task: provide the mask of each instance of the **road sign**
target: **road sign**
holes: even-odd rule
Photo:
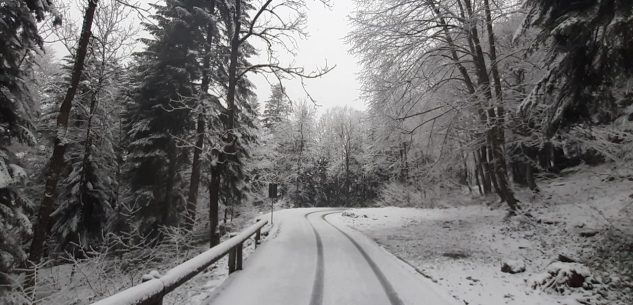
[[[272,226],[273,222],[274,204],[274,202],[278,195],[277,192],[277,186],[279,186],[275,183],[269,183],[269,190],[268,188],[269,193],[269,197],[271,200],[271,218],[270,223]]]
[[[269,198],[273,199],[277,198],[278,194],[277,193],[277,184],[275,183],[270,183],[268,192],[269,194]]]

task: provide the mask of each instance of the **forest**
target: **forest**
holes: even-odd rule
[[[0,1],[0,261],[0,298],[10,304],[51,303],[53,293],[37,273],[57,265],[96,261],[119,261],[116,270],[102,270],[103,278],[126,273],[135,284],[146,267],[164,262],[174,250],[182,253],[182,242],[193,239],[207,247],[217,245],[231,230],[226,218],[269,209],[268,183],[278,183],[281,197],[276,207],[363,207],[370,206],[435,207],[437,200],[456,193],[466,193],[502,203],[507,219],[526,214],[516,191],[541,192],[540,184],[577,165],[629,165],[633,156],[633,2],[625,0],[357,0],[346,42],[362,68],[359,78],[365,111],[347,106],[324,108],[309,95],[299,100],[288,95],[286,82],[327,77],[335,67],[326,65],[310,70],[282,59],[306,33],[306,0],[156,0],[148,10],[129,0],[4,0]],[[271,95],[257,96],[251,77],[257,74],[271,79]],[[92,289],[92,298],[113,294],[112,287]],[[52,51],[51,45],[61,46],[65,55]],[[328,0],[315,0],[328,7]]]

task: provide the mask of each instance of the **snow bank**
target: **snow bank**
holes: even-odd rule
[[[582,304],[601,305],[633,305],[633,256],[631,250],[633,231],[633,212],[631,184],[633,180],[633,169],[623,166],[606,165],[597,167],[580,166],[562,176],[539,182],[540,194],[533,194],[528,190],[516,189],[525,214],[503,220],[507,212],[502,208],[489,207],[475,202],[459,207],[442,209],[386,208],[349,210],[349,215],[367,215],[367,217],[340,217],[341,221],[373,238],[391,252],[410,263],[420,272],[464,302],[473,305],[520,305]],[[515,274],[500,272],[505,260],[510,269],[526,271]],[[565,291],[543,288],[549,284]],[[531,285],[543,289],[531,289]],[[524,263],[516,262],[517,257]]]

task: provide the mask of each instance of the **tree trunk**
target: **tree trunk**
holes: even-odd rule
[[[211,167],[211,176],[208,187],[209,193],[209,228],[210,246],[211,248],[219,244],[219,236],[218,232],[219,218],[219,204],[218,206],[219,196],[220,172],[221,168],[219,166]]]
[[[491,58],[496,53],[494,41],[494,33],[488,31],[488,35],[493,41],[489,41],[491,67],[496,96],[498,101],[497,113],[492,105],[487,107],[485,111],[487,116],[487,129],[486,136],[489,147],[492,163],[492,181],[497,193],[502,200],[506,202],[513,211],[517,208],[518,201],[516,200],[508,182],[504,152],[503,148],[505,141],[503,137],[503,112],[501,90],[499,76],[496,70],[496,58]],[[480,86],[483,90],[484,96],[491,104],[494,101],[491,88],[491,82],[486,65],[484,54],[476,27],[476,23],[472,22],[475,18],[472,6],[471,0],[465,0],[466,11],[471,19],[469,32],[475,51],[472,55],[476,69]],[[489,30],[492,30],[489,6],[486,6],[486,25]]]
[[[200,113],[198,117],[196,134],[197,138],[195,145],[192,163],[192,170],[190,180],[190,185],[187,202],[187,216],[186,229],[191,230],[195,224],[197,201],[200,178],[201,163],[200,158],[204,145],[205,121],[204,113]],[[205,48],[205,53],[202,68],[202,79],[199,96],[203,97],[207,97],[210,81],[210,77],[209,73],[211,58],[210,52],[213,41],[214,30],[215,24],[208,24],[206,34],[207,36]],[[211,0],[209,11],[212,16],[215,12],[215,0]]]
[[[538,187],[535,181],[533,170],[533,168],[531,164],[527,163],[526,166],[526,172],[525,179],[530,190],[537,192],[539,191]]]
[[[406,184],[408,180],[408,167],[407,144],[406,142],[402,142],[402,146],[400,149],[401,168],[400,171],[400,182],[404,184]]]
[[[222,151],[217,151],[214,157],[218,162],[212,162],[212,176],[209,188],[210,203],[210,209],[209,209],[211,245],[213,246],[215,241],[220,239],[214,239],[217,234],[218,217],[219,207],[220,177],[226,165],[222,163],[230,161],[224,156],[229,155],[235,157],[235,151],[236,139],[233,135],[235,124],[235,97],[237,82],[237,68],[239,55],[241,22],[240,20],[241,14],[241,0],[235,0],[235,9],[233,17],[234,27],[231,40],[231,44],[230,61],[228,71],[228,83],[226,103],[227,105],[225,127],[227,134],[223,141],[223,146]]]
[[[491,72],[497,101],[496,108],[496,113],[495,120],[492,122],[494,126],[491,131],[493,139],[492,147],[494,156],[495,172],[497,176],[497,182],[500,192],[504,194],[504,199],[513,212],[518,208],[518,200],[516,199],[509,183],[505,158],[505,152],[504,148],[505,144],[505,114],[500,77],[498,70],[495,41],[496,41],[494,34],[489,0],[484,0],[484,7],[486,18],[486,26],[488,35],[489,49],[489,54],[491,65]]]
[[[300,135],[299,152],[297,166],[297,177],[295,182],[296,186],[296,191],[295,189],[296,197],[296,198],[300,200],[300,196],[299,192],[300,186],[300,178],[302,170],[302,160],[304,147],[304,143],[303,116],[303,112],[299,118],[300,118],[301,122],[299,123],[300,125],[300,130],[299,128]],[[299,207],[305,205],[301,202],[299,202]],[[299,110],[303,111],[303,109]]]
[[[159,207],[161,210],[161,225],[173,225],[177,223],[177,207],[174,201],[179,199],[181,197],[172,197],[175,187],[176,178],[178,167],[178,148],[175,142],[172,138],[167,145],[168,170],[168,174],[165,192],[165,195]],[[159,194],[162,190],[158,190]]]
[[[38,264],[42,256],[44,243],[49,231],[51,220],[50,215],[53,210],[56,197],[56,190],[60,172],[64,164],[64,156],[66,147],[68,123],[73,100],[77,92],[88,48],[93,20],[97,6],[98,0],[89,0],[84,16],[81,35],[79,41],[72,73],[71,82],[69,87],[61,104],[59,113],[57,117],[57,131],[52,155],[49,162],[49,166],[46,179],[44,196],[40,205],[37,224],[35,226],[33,238],[30,248],[29,259],[31,263]]]
[[[462,152],[461,154],[463,166],[463,175],[461,179],[462,179],[462,184],[468,187],[469,191],[469,193],[472,193],[472,190],[470,184],[470,177],[468,167],[467,159],[467,155],[466,155]],[[462,150],[461,148],[460,146],[460,150]]]
[[[492,183],[492,173],[490,169],[490,165],[488,159],[488,149],[486,145],[483,145],[477,153],[478,155],[478,165],[481,177],[483,190],[486,195],[491,193],[493,188]]]
[[[200,178],[200,172],[201,166],[200,157],[204,143],[205,121],[203,113],[198,115],[196,135],[197,139],[195,144],[194,153],[192,164],[192,170],[190,180],[189,190],[186,208],[187,215],[186,220],[186,224],[185,226],[187,230],[191,230],[195,224],[197,201]]]
[[[241,44],[240,40],[241,22],[240,18],[241,14],[241,0],[235,0],[235,12],[233,17],[234,27],[234,32],[231,41],[231,48],[229,70],[228,69],[229,78],[229,82],[227,90],[227,99],[226,99],[228,115],[228,119],[226,128],[229,133],[229,143],[233,143],[233,131],[235,124],[236,111],[235,106],[235,96],[237,84],[237,70],[239,55],[239,49]]]
[[[512,160],[510,163],[510,167],[512,174],[512,179],[514,183],[522,186],[527,186],[527,168],[528,166],[524,161],[520,160]],[[515,156],[515,158],[520,158],[520,156]]]
[[[485,194],[482,188],[482,183],[480,177],[484,177],[481,174],[481,167],[476,156],[476,152],[472,152],[475,166],[475,180],[477,184],[478,190],[480,195],[484,195]]]

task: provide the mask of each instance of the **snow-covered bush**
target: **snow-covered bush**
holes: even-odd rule
[[[534,289],[540,288],[547,291],[548,290],[563,294],[570,288],[580,288],[591,289],[594,281],[591,271],[584,264],[576,263],[554,262],[548,266],[545,272],[533,276],[529,281],[529,286]]]

